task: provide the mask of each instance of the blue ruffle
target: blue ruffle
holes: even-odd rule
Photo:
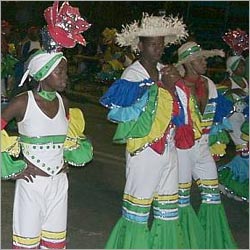
[[[135,120],[137,120],[143,110],[144,110],[147,103],[149,92],[148,94],[148,90],[146,90],[146,91],[142,97],[136,103],[131,106],[127,107],[115,107],[110,110],[107,117],[108,119],[108,120],[116,122],[125,122]]]
[[[221,123],[215,123],[211,126],[210,131],[209,135],[210,134],[211,135],[215,135],[219,133],[219,132],[223,130],[228,130],[226,131],[232,130],[232,126],[230,122],[227,118],[223,118]]]
[[[234,110],[233,106],[233,102],[228,99],[224,96],[219,93],[217,98],[216,99],[216,110],[214,118],[214,122],[222,122],[222,121],[224,117],[228,117],[233,111]]]
[[[111,86],[108,90],[100,99],[100,103],[104,106],[110,108],[114,106],[118,106],[125,107],[130,106],[136,102],[145,93],[147,89],[147,86],[153,82],[151,79],[146,79],[140,82],[132,82],[125,79],[117,79]]]
[[[236,155],[231,161],[223,166],[223,168],[225,167],[230,168],[233,174],[233,179],[236,180],[237,180],[242,183],[244,181],[249,179],[249,158],[244,158],[238,155]]]

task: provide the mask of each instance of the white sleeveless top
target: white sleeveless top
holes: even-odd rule
[[[23,120],[17,123],[20,136],[20,141],[23,155],[33,164],[45,172],[50,175],[56,175],[60,171],[63,166],[64,162],[63,157],[63,144],[67,133],[68,127],[68,122],[63,102],[61,97],[58,93],[56,94],[59,101],[59,106],[57,114],[53,118],[49,118],[39,107],[36,102],[32,91],[28,91],[28,101],[26,111]]]

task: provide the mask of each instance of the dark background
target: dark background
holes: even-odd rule
[[[81,15],[87,19],[93,26],[84,34],[88,41],[92,41],[96,39],[105,27],[116,28],[120,30],[122,24],[126,24],[141,18],[141,12],[147,12],[150,14],[159,14],[159,12],[168,14],[178,15],[183,18],[188,27],[189,32],[203,47],[210,48],[214,47],[221,48],[225,45],[220,37],[229,29],[240,28],[247,31],[249,30],[249,1],[70,1],[71,6],[79,8]],[[47,7],[52,6],[53,1],[1,1],[1,18],[8,21],[19,29],[24,31],[33,24],[41,27],[46,24],[43,17],[43,12]]]

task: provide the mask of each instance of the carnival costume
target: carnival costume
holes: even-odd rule
[[[23,171],[27,166],[27,160],[46,174],[45,176],[36,175],[32,182],[28,182],[23,179],[17,179],[16,184],[13,217],[13,248],[23,248],[27,249],[36,248],[66,248],[66,243],[68,181],[66,173],[62,171],[65,162],[75,166],[83,166],[92,159],[93,153],[93,149],[90,142],[83,134],[85,123],[83,115],[80,109],[70,109],[67,117],[62,99],[59,93],[43,91],[37,93],[44,99],[51,101],[57,98],[59,103],[58,113],[52,118],[48,117],[40,108],[36,102],[32,91],[27,91],[28,99],[27,106],[24,117],[21,121],[17,123],[19,136],[9,136],[5,130],[1,130],[2,148],[2,162],[1,175],[2,179],[11,179]],[[70,6],[68,2],[64,2],[58,11],[58,2],[54,2],[53,6],[46,9],[44,13],[48,26],[43,29],[43,43],[45,50],[40,50],[33,54],[27,69],[21,81],[20,86],[24,83],[28,76],[38,82],[48,77],[61,61],[66,59],[60,51],[63,47],[67,48],[72,47],[78,42],[84,45],[85,41],[80,33],[89,27],[88,23],[80,17],[79,10]],[[2,128],[7,124],[2,120]],[[14,161],[14,157],[20,157]],[[53,26],[60,23],[60,26]],[[74,30],[74,24],[77,26]],[[71,20],[73,15],[74,20]]]
[[[230,133],[231,138],[236,148],[236,154],[231,161],[223,165],[219,166],[219,177],[220,187],[221,191],[229,197],[233,197],[237,200],[243,201],[241,200],[249,201],[249,92],[249,85],[246,79],[242,76],[234,75],[233,73],[237,68],[239,64],[240,60],[244,60],[243,56],[239,56],[235,55],[237,56],[232,56],[227,59],[227,70],[229,74],[229,79],[231,83],[231,90],[240,89],[244,91],[245,95],[239,95],[235,93],[227,94],[227,91],[229,91],[228,87],[220,86],[219,91],[229,99],[233,103],[234,107],[234,111],[229,118],[229,120],[232,126],[232,129]],[[243,82],[245,86],[244,88],[241,87],[236,83],[240,81]]]
[[[177,148],[177,152],[179,161],[179,202],[180,220],[183,227],[185,236],[190,240],[190,248],[196,248],[195,241],[201,237],[202,233],[206,237],[200,239],[205,241],[203,243],[203,248],[207,249],[210,248],[235,248],[236,246],[231,235],[224,209],[222,204],[218,187],[218,178],[216,165],[208,146],[212,146],[215,154],[220,155],[225,154],[225,145],[228,140],[223,137],[223,129],[228,129],[230,126],[227,121],[227,115],[230,110],[226,105],[218,105],[218,103],[223,103],[222,97],[218,95],[215,85],[212,80],[204,76],[200,76],[196,83],[195,81],[196,96],[192,96],[195,102],[200,98],[204,98],[203,93],[205,92],[200,88],[205,87],[204,79],[208,85],[208,101],[205,107],[203,114],[200,112],[197,103],[195,108],[199,117],[198,123],[201,130],[202,136],[195,140],[194,146],[189,149],[184,149]],[[187,63],[197,56],[202,56],[206,58],[218,55],[223,56],[224,52],[217,50],[202,50],[200,46],[194,42],[189,42],[182,45],[178,50],[179,61],[176,66],[184,76],[184,80],[191,82],[193,80],[185,78],[185,70],[182,64]],[[190,202],[190,191],[192,184],[192,179],[195,180],[201,193],[201,198],[202,202],[198,212],[198,217],[199,223],[197,223],[197,219]],[[195,223],[196,229],[202,227],[200,231],[194,230],[193,229]],[[209,138],[209,133],[211,133],[212,139]],[[197,121],[193,121],[194,125]]]
[[[175,142],[178,130],[185,130],[184,127],[189,128],[190,112],[188,105],[190,100],[187,90],[181,80],[176,85],[177,96],[174,98],[168,91],[161,87],[160,83],[153,82],[148,73],[138,60],[131,65],[127,67],[119,80],[115,81],[109,89],[100,100],[101,104],[110,109],[108,119],[119,124],[112,140],[117,143],[126,143],[126,183],[123,197],[122,216],[114,227],[105,248],[186,248],[178,218],[178,163],[175,146]],[[185,25],[178,19],[162,17],[156,17],[145,14],[142,19],[141,26],[136,22],[125,27],[117,37],[118,43],[122,46],[131,46],[132,50],[137,49],[138,36],[154,37],[161,36],[165,37],[165,46],[177,42],[186,37]],[[153,220],[151,229],[148,228],[151,207],[153,207]],[[183,140],[183,146],[189,147],[193,142]],[[157,67],[158,71],[164,66],[158,63]]]

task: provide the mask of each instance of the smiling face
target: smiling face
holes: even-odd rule
[[[164,46],[165,48],[164,41],[164,37],[140,37],[140,41],[138,45],[139,48],[141,53],[141,56],[147,60],[153,61],[154,62],[158,62],[161,58],[164,51]]]
[[[41,81],[43,85],[43,89],[49,91],[56,91],[61,92],[65,90],[67,83],[68,79],[67,72],[67,64],[66,60],[62,59],[61,61],[48,77]]]

